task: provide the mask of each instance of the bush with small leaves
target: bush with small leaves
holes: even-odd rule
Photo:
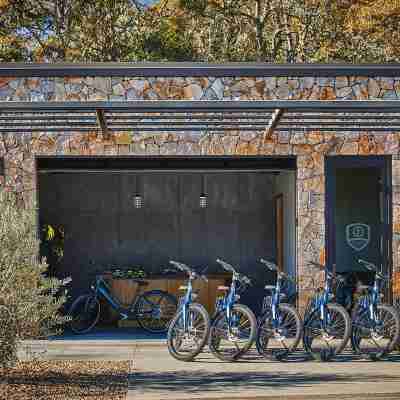
[[[24,339],[44,338],[59,331],[65,320],[60,311],[66,299],[63,289],[63,282],[46,274],[48,266],[44,260],[39,257],[39,248],[40,242],[37,235],[36,217],[35,211],[18,206],[14,194],[0,191],[0,368],[10,366],[17,358],[17,348],[18,342]]]

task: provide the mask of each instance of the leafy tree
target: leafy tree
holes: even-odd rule
[[[145,6],[141,1],[124,0],[0,0],[0,61],[20,60],[53,62],[60,61],[131,61],[153,59],[190,59],[194,57],[189,41],[182,40],[185,36],[185,32],[180,31],[180,25],[172,18],[163,18],[161,8]],[[10,47],[14,47],[15,41],[11,43],[12,38],[18,38],[20,44],[10,51]]]

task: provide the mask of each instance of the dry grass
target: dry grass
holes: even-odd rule
[[[52,400],[65,399],[72,400],[79,399],[114,400],[125,399],[128,387],[129,362],[100,361],[33,361],[29,362],[20,362],[13,368],[1,373],[0,380],[0,400],[26,400],[30,399],[41,400]]]

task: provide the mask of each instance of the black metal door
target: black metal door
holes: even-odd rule
[[[326,187],[326,236],[327,258],[328,266],[331,270],[335,266],[337,272],[353,272],[362,280],[367,281],[371,279],[370,274],[366,273],[358,262],[360,258],[368,260],[386,271],[391,271],[391,198],[390,157],[362,157],[344,156],[342,157],[328,157],[326,163],[327,178]]]

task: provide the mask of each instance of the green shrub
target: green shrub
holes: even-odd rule
[[[55,278],[48,277],[46,273],[48,266],[44,260],[39,257],[39,244],[35,211],[18,207],[13,194],[0,192],[0,307],[0,326],[4,327],[0,331],[0,366],[5,367],[16,360],[18,342],[25,339],[43,338],[58,331],[66,319],[60,314],[60,309],[65,302],[65,293],[60,292],[64,283]]]

